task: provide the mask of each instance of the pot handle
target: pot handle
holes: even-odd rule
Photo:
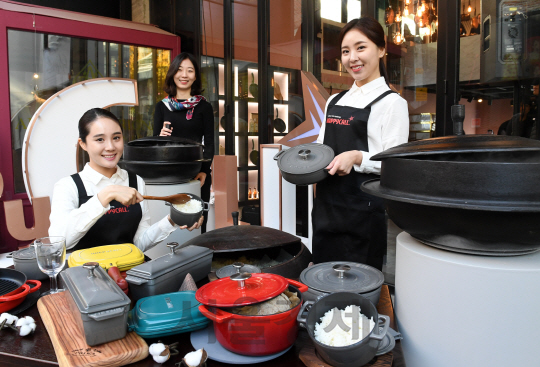
[[[273,159],[277,161],[280,155],[281,156],[285,151],[286,150],[282,150],[278,152],[273,158]]]
[[[292,285],[298,288],[298,290],[302,293],[306,292],[309,288],[304,284],[300,282],[290,279],[286,278],[286,279],[290,285]]]
[[[40,289],[42,284],[40,281],[36,280],[28,280],[27,279],[26,284],[32,284],[35,286],[31,288],[30,287],[29,293],[32,293]]]
[[[88,318],[89,317],[96,321],[101,321],[116,317],[124,314],[126,311],[123,307],[119,307],[114,309],[113,309],[95,313],[96,314],[88,314]]]
[[[390,322],[390,318],[388,316],[384,315],[379,315],[378,317],[379,321],[379,325],[382,321],[384,323],[383,328],[383,330],[379,333],[375,333],[374,331],[370,337],[370,338],[378,340],[382,340],[386,334],[388,330]]]
[[[0,297],[0,302],[7,302],[16,300],[22,298],[26,297],[29,292],[30,288],[30,286],[26,284],[24,284],[20,287],[24,288],[22,291],[16,294],[8,296],[4,296]]]
[[[216,322],[218,323],[222,323],[227,320],[233,317],[233,314],[229,313],[225,313],[225,312],[216,308],[216,313],[211,312],[205,305],[199,305],[199,310],[203,315],[211,320]]]
[[[304,312],[309,311],[315,302],[313,301],[305,301],[302,306],[299,312],[297,317],[297,321],[300,327],[307,329],[306,324],[307,321],[306,316],[303,316]]]
[[[209,203],[207,202],[203,202],[203,211],[207,212],[208,211],[210,210],[209,205]]]

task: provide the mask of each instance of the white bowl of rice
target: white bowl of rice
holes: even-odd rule
[[[203,202],[201,198],[195,195],[191,194],[185,194],[191,197],[189,201],[183,204],[174,204],[166,203],[171,206],[170,214],[171,220],[175,223],[180,226],[184,226],[185,225],[189,227],[193,226],[200,218],[202,215],[203,211],[208,211],[208,203]]]

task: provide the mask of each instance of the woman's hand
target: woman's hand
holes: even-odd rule
[[[204,185],[207,174],[203,172],[199,172],[195,177],[194,180],[200,180],[200,186],[202,187]]]
[[[169,129],[169,126],[172,124],[168,121],[165,121],[163,125],[163,127],[160,132],[160,135],[158,136],[171,136],[172,132],[172,125]]]
[[[330,175],[338,174],[338,176],[343,176],[349,174],[354,165],[360,165],[362,162],[363,156],[361,151],[348,151],[342,153],[335,157],[331,163],[325,168],[329,170]]]
[[[112,200],[115,200],[126,206],[132,205],[141,202],[143,199],[142,195],[135,189],[130,187],[123,186],[117,185],[110,185],[101,190],[97,195],[99,200],[103,206],[103,207],[107,207]]]
[[[202,215],[200,218],[192,227],[188,228],[187,225],[185,225],[178,228],[183,229],[188,229],[188,231],[192,231],[192,230],[200,228],[204,220],[204,218]],[[172,221],[169,215],[169,221],[173,222]]]

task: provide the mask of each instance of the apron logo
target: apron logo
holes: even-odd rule
[[[327,118],[326,122],[327,124],[346,125],[350,125],[350,121],[354,120],[354,118],[352,115],[349,119],[333,118]]]
[[[118,207],[120,208],[115,208],[108,210],[106,214],[111,214],[124,213],[128,213],[129,211],[128,207]]]

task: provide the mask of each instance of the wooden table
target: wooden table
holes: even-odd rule
[[[0,330],[0,365],[5,367],[34,366],[45,366],[58,365],[52,344],[38,311],[35,305],[18,316],[32,316],[36,321],[37,329],[33,335],[25,337],[19,337],[16,332],[9,330]],[[304,329],[300,329],[296,343],[288,352],[276,359],[256,365],[260,367],[278,366],[283,367],[305,367],[304,363],[297,357],[303,347],[312,343]],[[163,366],[174,366],[174,363],[180,362],[184,355],[193,350],[188,333],[159,338],[162,343],[169,344],[179,341],[179,355],[171,357]],[[388,287],[383,284],[378,309],[379,313],[390,316],[392,328],[396,329],[393,308]],[[398,340],[394,352],[392,367],[405,367],[401,351],[401,345]],[[128,365],[134,367],[153,367],[162,366],[149,357],[141,361]],[[208,359],[207,367],[226,367],[231,365],[218,362]],[[49,289],[49,280],[44,280],[41,290],[43,292]],[[148,344],[156,343],[158,339],[146,339]]]

